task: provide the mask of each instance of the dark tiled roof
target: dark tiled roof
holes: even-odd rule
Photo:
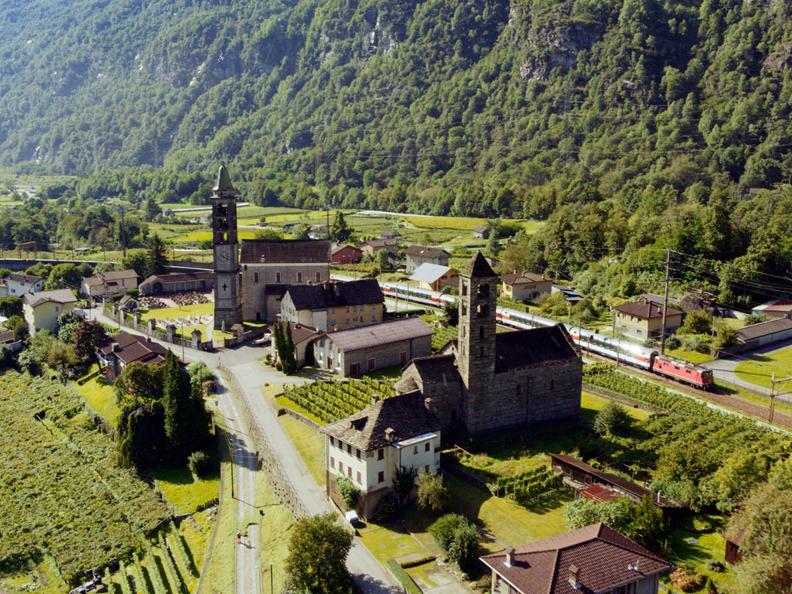
[[[345,352],[374,347],[431,335],[433,331],[424,321],[417,317],[390,320],[381,323],[330,333],[326,337],[333,342],[337,350]]]
[[[377,239],[371,240],[363,244],[363,247],[367,246],[374,249],[389,248],[394,248],[398,246],[399,242],[394,239],[386,239]]]
[[[447,251],[441,248],[416,245],[411,245],[405,250],[405,254],[409,256],[416,256],[426,258],[433,258],[431,259],[450,256]]]
[[[497,277],[497,275],[481,252],[479,250],[474,257],[473,257],[464,271],[463,275],[473,278],[486,278]]]
[[[287,284],[279,284],[273,283],[265,285],[264,291],[265,295],[274,295],[280,297],[282,297],[291,286]]]
[[[577,359],[579,356],[567,331],[560,323],[554,326],[500,333],[496,335],[496,353],[495,372],[499,373],[521,367],[534,366]]]
[[[5,344],[15,342],[14,332],[9,330],[10,331],[0,331],[0,344]]]
[[[329,425],[322,427],[319,431],[365,451],[370,451],[421,435],[440,431],[441,425],[438,419],[426,408],[423,397],[419,392],[382,399],[361,411]],[[392,437],[389,441],[386,431],[393,428]]]
[[[33,285],[42,280],[40,276],[17,273],[12,273],[8,275],[8,278],[16,282],[21,283]]]
[[[348,282],[331,282],[318,285],[295,285],[288,288],[288,293],[297,310],[308,309],[312,310],[325,309],[329,307],[338,307],[358,305],[384,303],[384,296],[376,279],[362,279]]]
[[[513,562],[506,566],[506,550],[481,557],[482,562],[500,575],[520,592],[527,594],[571,594],[575,592],[605,592],[618,587],[670,569],[670,564],[662,558],[606,526],[598,523],[570,532],[525,545],[513,550]],[[571,565],[576,567],[580,588],[576,589],[569,583]]]
[[[326,240],[254,240],[243,240],[241,250],[241,262],[250,264],[261,263],[329,263],[330,249],[330,241]]]
[[[202,271],[200,272],[182,272],[168,273],[156,275],[152,275],[146,278],[142,284],[146,284],[147,285],[157,281],[164,284],[201,280],[214,280],[214,273],[210,271]]]
[[[744,342],[785,331],[792,330],[792,319],[786,318],[780,318],[772,320],[758,323],[747,326],[737,331],[738,338]]]
[[[25,302],[32,307],[34,307],[47,302],[53,302],[62,304],[73,303],[77,301],[71,289],[57,289],[59,290],[45,291],[30,294],[30,292],[24,296]]]
[[[413,365],[424,384],[433,383],[457,382],[462,381],[455,363],[455,359],[453,355],[435,355],[437,356],[423,357],[414,359],[407,365]]]
[[[529,272],[521,272],[519,273],[515,273],[504,275],[500,277],[502,282],[507,285],[526,284],[540,282],[553,282],[542,275]]]
[[[662,318],[662,305],[647,299],[635,302],[629,302],[619,305],[613,308],[618,312],[637,317],[644,320]],[[668,315],[681,315],[683,312],[673,307],[668,306]]]
[[[320,335],[321,333],[314,328],[300,324],[293,323],[289,323],[292,336],[292,340],[295,345],[301,344],[303,342],[311,339]]]
[[[121,281],[132,278],[136,280],[137,278],[137,273],[133,270],[124,270],[120,271],[114,271],[100,272],[93,276],[87,277],[84,280],[85,284],[89,286],[95,286],[117,281]]]
[[[163,362],[168,350],[158,343],[141,336],[129,334],[125,332],[121,332],[110,338],[100,349],[101,352],[108,355],[113,352],[113,343],[119,344],[119,349],[114,354],[127,365],[133,362],[150,363],[156,363]]]

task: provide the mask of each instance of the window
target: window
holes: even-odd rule
[[[360,461],[361,457],[361,451],[360,449],[356,449],[356,456]]]
[[[330,459],[330,467],[334,469],[335,467],[335,461],[334,457],[331,456]]]
[[[377,457],[378,460],[383,460],[384,458],[384,449],[382,448],[381,448],[378,450]]]
[[[297,283],[301,283],[302,281],[302,274],[301,272],[297,272]]]
[[[381,483],[385,482],[385,475],[384,471],[379,471],[378,474],[378,482]]]
[[[368,370],[371,371],[375,369],[375,359],[373,358],[369,358],[368,361]]]
[[[315,274],[315,278],[316,282],[321,282],[321,274],[320,272],[316,272]]]
[[[481,297],[485,297],[489,295],[489,285],[487,284],[481,284],[477,286],[477,296]]]
[[[479,339],[482,340],[485,338],[485,328],[482,326],[480,326],[479,329]]]
[[[347,444],[347,453],[351,455],[352,451],[351,444]]]
[[[351,466],[348,466],[347,468],[347,472],[348,478],[352,479],[352,470]]]
[[[280,272],[276,272],[276,283],[281,283],[281,274]]]
[[[331,446],[333,446],[335,445],[335,441],[334,437],[331,436],[330,438],[330,442]]]
[[[258,283],[259,281],[259,276],[258,272],[254,272],[254,283]]]
[[[359,471],[357,471],[356,475],[358,484],[362,485],[362,481],[361,472]]]
[[[424,450],[425,452],[429,452],[430,450],[431,444],[430,442],[426,442],[425,444],[425,448]]]
[[[489,305],[487,304],[479,304],[477,310],[477,316],[480,318],[484,318],[488,317],[489,313]]]
[[[418,447],[419,446],[415,445],[413,451],[413,455],[417,455],[418,453]]]
[[[343,463],[339,461],[338,468],[339,472],[343,474],[343,471],[344,467]]]

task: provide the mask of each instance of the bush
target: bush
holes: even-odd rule
[[[704,577],[698,574],[689,571],[682,567],[678,567],[669,576],[671,582],[678,588],[685,592],[693,592],[699,590],[704,584]]]
[[[467,523],[459,527],[454,531],[450,545],[447,552],[448,560],[457,564],[462,570],[467,571],[473,567],[478,556],[478,544],[479,532],[475,525]]]
[[[209,475],[212,470],[212,459],[205,451],[196,451],[191,453],[188,459],[188,466],[190,470],[196,477],[203,478]]]
[[[417,482],[417,489],[418,505],[421,509],[437,513],[442,511],[446,503],[448,496],[448,491],[443,482],[442,476],[436,470],[432,469],[420,473]]]
[[[602,434],[619,434],[630,425],[630,418],[625,409],[621,406],[613,402],[608,402],[603,409],[598,412],[594,421],[593,427],[596,432]]]
[[[354,509],[356,507],[360,493],[360,491],[349,478],[341,476],[336,478],[336,483],[341,497],[348,510]]]
[[[429,527],[429,531],[440,548],[447,552],[453,540],[453,536],[457,529],[468,524],[468,520],[460,514],[450,513],[442,516]]]
[[[680,327],[679,332],[685,334],[706,334],[710,332],[712,328],[712,317],[706,310],[694,310],[687,313],[683,325]]]
[[[398,511],[400,506],[398,497],[392,489],[388,489],[377,504],[373,514],[374,519],[378,521],[384,521],[393,518]]]
[[[216,375],[209,369],[205,363],[201,362],[194,362],[188,366],[187,370],[191,380],[194,383],[203,384],[208,381],[216,379]]]

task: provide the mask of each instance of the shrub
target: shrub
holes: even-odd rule
[[[401,466],[396,471],[394,474],[393,483],[393,488],[399,498],[400,502],[402,503],[406,502],[415,487],[416,471],[414,468],[408,468]]]
[[[194,383],[203,384],[208,381],[216,379],[216,375],[202,362],[194,362],[188,366],[187,370],[191,380]]]
[[[679,330],[680,333],[687,334],[706,334],[710,332],[712,327],[712,317],[706,310],[693,310],[686,314],[684,323]]]
[[[454,534],[458,528],[468,524],[468,520],[460,514],[450,513],[442,516],[429,527],[429,531],[440,548],[447,552],[453,540]]]
[[[625,409],[621,406],[613,402],[608,402],[603,409],[598,412],[595,418],[593,427],[596,432],[602,434],[619,434],[630,425],[630,418]]]
[[[341,497],[347,509],[354,509],[357,504],[360,493],[360,491],[349,478],[341,476],[336,478],[336,483]]]
[[[454,532],[447,553],[449,560],[457,564],[462,570],[466,571],[473,567],[478,555],[478,544],[479,532],[475,525],[466,522],[465,525],[459,526]]]
[[[188,459],[188,466],[191,472],[197,477],[202,478],[208,475],[212,470],[212,461],[210,456],[204,451],[196,451],[191,453]]]
[[[381,521],[390,519],[398,512],[400,505],[398,497],[392,489],[388,489],[377,504],[373,515],[376,520]]]
[[[699,590],[704,584],[704,577],[698,574],[691,572],[684,568],[679,567],[670,574],[669,578],[673,584],[684,592],[693,592]]]
[[[417,480],[417,489],[418,505],[421,509],[430,511],[434,513],[438,513],[444,509],[448,496],[448,491],[444,484],[442,476],[436,470],[432,469],[420,473]]]

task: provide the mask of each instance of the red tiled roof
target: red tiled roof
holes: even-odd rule
[[[513,551],[513,560],[510,566],[506,564],[506,551],[480,557],[481,561],[523,594],[575,594],[580,591],[593,593],[602,592],[637,581],[645,577],[668,571],[671,567],[664,559],[602,524],[598,523],[577,530],[525,545]],[[577,569],[577,581],[582,586],[578,590],[569,583],[570,568],[573,564]]]
[[[628,302],[614,307],[615,310],[625,314],[637,317],[645,320],[658,318],[662,318],[662,306],[650,300],[643,300],[636,302]],[[681,315],[683,312],[669,305],[668,310],[668,315]]]
[[[501,281],[505,284],[511,286],[519,284],[525,284],[541,282],[553,282],[542,275],[529,272],[520,272],[518,273],[514,273],[501,276]]]
[[[600,502],[612,501],[624,495],[604,485],[598,483],[594,483],[579,491],[579,493],[582,497]]]

